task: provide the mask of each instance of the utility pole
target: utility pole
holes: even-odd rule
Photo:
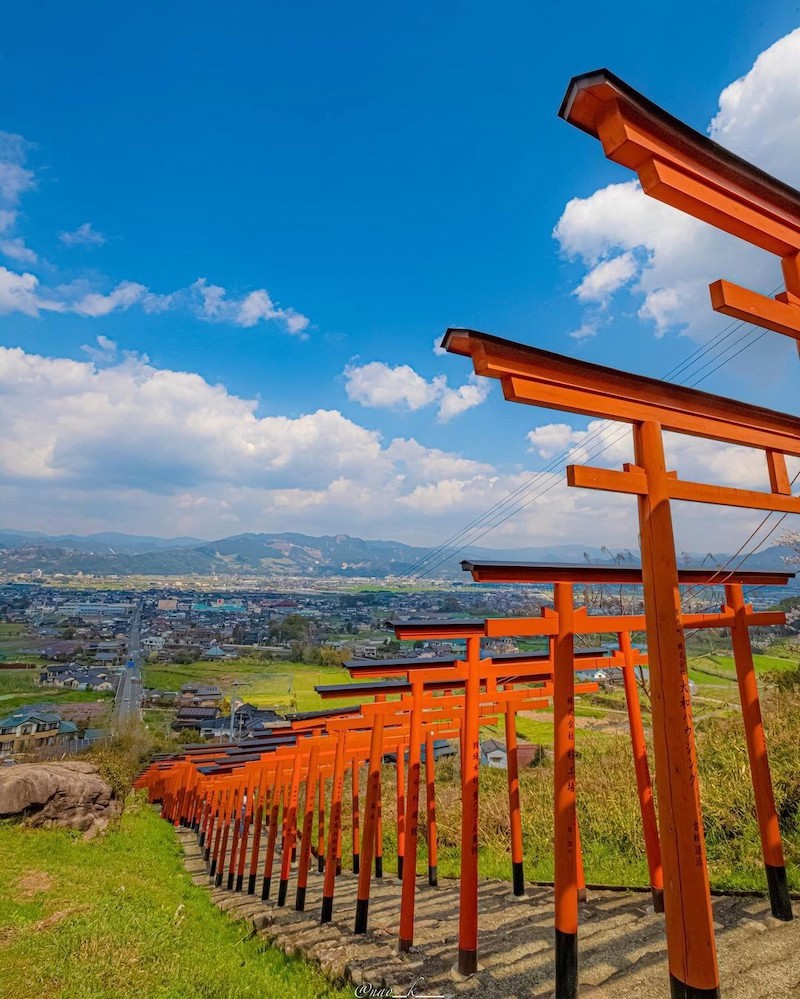
[[[234,739],[235,700],[235,692],[236,688],[246,685],[243,681],[233,681],[231,686],[230,709],[230,738],[232,742]]]

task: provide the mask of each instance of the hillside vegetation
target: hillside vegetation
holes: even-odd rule
[[[118,827],[98,841],[87,842],[64,830],[33,830],[0,822],[0,995],[22,999],[194,999],[300,999],[345,997],[309,965],[262,945],[212,904],[206,891],[190,883],[173,830],[151,808],[135,802],[127,808]]]

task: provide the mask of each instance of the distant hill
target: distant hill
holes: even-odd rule
[[[296,533],[247,533],[211,541],[189,538],[156,538],[113,533],[56,536],[0,529],[0,572],[27,573],[39,570],[46,573],[113,575],[202,575],[387,577],[405,572],[434,550],[393,541],[368,540],[342,535],[314,537]],[[433,577],[464,579],[459,563],[462,558],[558,562],[610,563],[614,557],[608,550],[573,544],[511,549],[467,548],[438,565],[441,556],[432,557],[428,563]],[[755,569],[783,568],[791,550],[782,546],[774,546],[750,557],[746,565]],[[680,553],[680,563],[693,566],[723,564],[731,557],[724,553],[703,555]],[[626,560],[638,563],[637,553],[626,550],[623,554]]]

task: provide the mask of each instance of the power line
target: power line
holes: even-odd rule
[[[550,472],[562,467],[571,454],[586,447],[605,433],[608,420],[602,425],[589,433],[579,442],[552,460],[542,469],[532,475],[505,497],[477,516],[406,570],[400,574],[400,578],[429,574],[465,547],[476,542],[554,488],[560,482],[554,482],[525,498]],[[715,362],[720,362],[692,383],[693,387],[699,384],[737,356],[760,340],[767,332],[739,320],[730,324],[668,372],[664,379],[681,372],[685,376],[676,383],[683,384]],[[628,427],[623,427],[618,435],[614,436],[601,449],[592,451],[586,456],[587,460],[601,454],[628,434]],[[745,327],[745,332],[725,347],[721,345]],[[713,351],[713,355],[697,369],[696,364]],[[743,343],[753,332],[758,333],[755,337]]]

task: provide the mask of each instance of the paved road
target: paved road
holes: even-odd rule
[[[112,724],[115,728],[125,724],[131,720],[139,717],[141,698],[141,665],[142,661],[141,644],[141,605],[137,605],[132,616],[128,648],[128,661],[133,661],[134,667],[126,666],[120,678],[116,695],[113,713]]]

